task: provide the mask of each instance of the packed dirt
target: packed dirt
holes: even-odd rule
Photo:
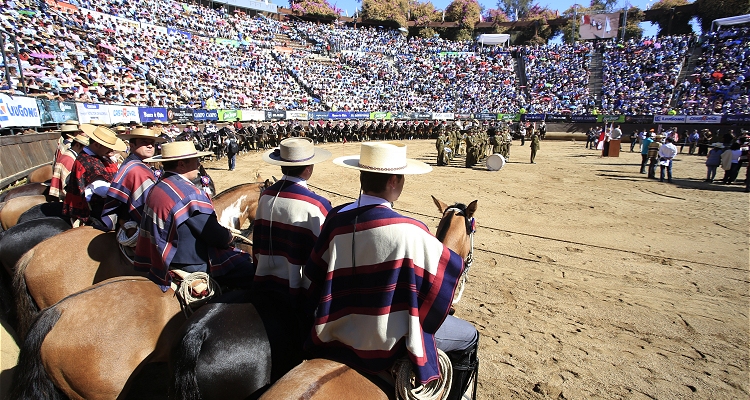
[[[674,162],[674,184],[662,183],[639,174],[640,153],[630,153],[626,143],[619,158],[600,158],[597,151],[584,149],[584,141],[543,141],[534,165],[529,163],[529,147],[514,142],[509,163],[500,171],[490,172],[480,165],[464,169],[461,156],[448,167],[436,167],[429,175],[407,176],[404,191],[394,208],[435,228],[440,216],[429,195],[448,203],[478,201],[475,259],[463,300],[457,307],[456,315],[471,322],[479,329],[481,362],[478,399],[537,398],[698,398],[729,399],[750,397],[750,317],[750,266],[749,247],[750,197],[739,184],[728,186],[705,183],[705,158],[680,154]],[[358,172],[326,162],[317,165],[309,183],[312,189],[330,199],[334,206],[350,201],[358,195]],[[204,163],[220,190],[254,179],[258,172],[263,179],[281,175],[279,167],[263,164],[259,152],[238,156],[236,171],[227,171],[225,160]],[[408,156],[436,165],[434,141],[408,141]],[[359,153],[359,143],[321,145],[336,157]],[[7,338],[3,338],[3,368],[5,369]]]

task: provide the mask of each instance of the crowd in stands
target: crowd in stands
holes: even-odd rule
[[[595,105],[593,97],[589,95],[589,69],[592,43],[579,43],[575,45],[558,45],[520,48],[519,51],[523,54],[525,66],[530,102],[527,109],[529,113],[568,113],[579,114],[590,113]]]
[[[699,58],[693,72],[679,87],[678,107],[680,113],[693,114],[733,114],[748,113],[750,106],[748,99],[750,92],[750,27],[739,28],[712,32],[707,35],[702,45],[703,54]]]
[[[607,42],[603,56],[602,89],[602,108],[605,113],[646,114],[666,114],[669,110],[670,104],[677,80],[691,43],[691,36],[670,36],[672,37],[647,38],[638,40],[632,39],[625,42]]]
[[[16,61],[12,42],[6,42],[10,85],[3,75],[0,91],[21,94],[25,82],[29,94],[70,101],[163,107],[283,109],[287,110],[418,111],[470,113],[485,112],[513,113],[523,110],[532,113],[593,113],[597,94],[589,92],[591,43],[549,46],[483,47],[472,41],[452,41],[438,37],[427,38],[407,37],[397,30],[367,27],[362,28],[294,21],[280,22],[269,18],[169,0],[69,0],[80,9],[56,8],[40,0],[26,4],[8,0],[0,0],[0,23],[20,41],[20,63]],[[749,113],[750,28],[726,28],[708,35],[694,72],[682,83],[677,82],[692,44],[691,36],[674,36],[605,43],[603,52],[601,113],[664,114]],[[521,88],[517,76],[515,55],[524,58],[527,87]],[[85,9],[144,23],[124,25],[116,20]],[[315,43],[326,48],[321,56],[310,50]],[[677,110],[670,108],[673,97],[677,100]],[[167,32],[166,27],[182,30]]]

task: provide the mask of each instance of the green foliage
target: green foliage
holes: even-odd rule
[[[431,22],[442,22],[442,11],[437,11],[432,3],[428,1],[424,2],[419,2],[415,0],[410,0],[409,2],[410,20],[415,22],[415,26],[426,26]]]
[[[528,12],[532,5],[532,0],[499,0],[497,4],[498,9],[502,10],[507,16],[511,19],[515,18],[517,11],[518,18],[521,19],[525,18]]]
[[[688,34],[693,32],[690,22],[693,16],[692,14],[682,13],[669,13],[660,17],[655,21],[659,27],[658,35],[677,34]],[[687,0],[661,0],[651,6],[651,9],[664,9],[668,10],[678,6],[689,4]]]
[[[464,28],[461,28],[453,30],[452,31],[451,39],[457,41],[461,41],[472,40],[473,38],[473,29]]]
[[[330,17],[337,17],[340,12],[341,11],[332,6],[325,0],[296,0],[294,1],[290,1],[291,8],[293,12],[300,14]]]
[[[477,23],[479,22],[479,16],[481,11],[481,7],[476,0],[453,0],[448,6],[445,11],[446,21],[453,21],[458,22],[461,30],[466,29],[472,31]],[[469,39],[471,39],[471,33],[469,33]]]
[[[619,0],[591,0],[589,10],[594,11],[605,11],[609,12],[614,11],[617,4]]]
[[[697,16],[702,28],[703,32],[710,31],[712,21],[716,19],[746,14],[750,12],[750,2],[747,0],[696,0],[695,3],[697,7]]]
[[[625,40],[632,39],[638,39],[642,38],[643,34],[643,30],[640,26],[640,23],[645,19],[645,13],[637,7],[631,7],[627,13],[627,19],[625,29]]]
[[[405,27],[407,24],[407,15],[409,8],[409,4],[408,0],[362,0],[362,17],[364,20],[383,21],[383,22],[392,21],[396,22],[401,27]]]

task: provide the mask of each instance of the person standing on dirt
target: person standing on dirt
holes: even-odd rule
[[[530,148],[531,150],[530,163],[535,164],[535,159],[537,152],[540,148],[540,136],[535,131],[531,136],[531,141]]]
[[[236,156],[239,151],[239,143],[237,138],[234,132],[228,131],[227,138],[225,141],[226,149],[228,160],[228,167],[229,171],[234,171],[236,164]]]

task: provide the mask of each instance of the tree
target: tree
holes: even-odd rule
[[[589,11],[605,11],[609,12],[613,11],[619,0],[591,0]]]
[[[428,38],[434,36],[437,32],[432,28],[427,26],[429,23],[442,21],[442,11],[435,10],[434,6],[430,1],[420,2],[416,0],[409,0],[409,19],[415,23],[414,27],[410,28],[410,34],[416,36]]]
[[[484,22],[491,22],[496,23],[505,22],[509,22],[510,20],[506,13],[500,9],[487,9],[482,12]],[[509,28],[496,25],[493,25],[493,27],[489,29],[483,30],[483,32],[488,33],[504,33],[509,30]]]
[[[533,22],[530,26],[522,29],[518,37],[515,39],[516,43],[545,44],[548,40],[559,32],[559,28],[550,26],[546,21],[557,18],[557,12],[545,7],[534,4],[527,12],[524,19]]]
[[[445,11],[446,15],[446,21],[457,21],[461,29],[472,31],[479,20],[481,9],[481,7],[476,0],[453,0],[448,6]]]
[[[520,19],[525,18],[532,4],[532,0],[499,0],[497,4],[498,9],[503,11],[509,18],[513,19],[517,16],[519,20]]]
[[[697,16],[702,28],[703,32],[710,31],[712,22],[713,20],[726,17],[746,14],[750,12],[750,5],[747,0],[696,0],[694,4],[697,6]]]
[[[675,13],[674,9],[675,7],[689,4],[687,0],[661,0],[651,6],[651,9],[661,9],[670,10],[672,11],[659,17],[655,21],[659,27],[658,35],[679,34],[688,34],[693,33],[693,30],[690,21],[694,15],[682,12]]]
[[[291,0],[290,4],[292,11],[299,14],[312,15],[327,17],[336,17],[340,14],[341,10],[331,6],[326,0]]]
[[[362,0],[362,19],[367,20],[378,21],[387,23],[390,22],[395,22],[399,27],[403,27],[407,26],[407,17],[409,9],[409,0]]]
[[[642,38],[643,34],[643,30],[640,26],[640,23],[645,19],[645,13],[637,7],[631,7],[627,12],[627,17],[625,29],[625,40],[631,39],[638,39]]]

